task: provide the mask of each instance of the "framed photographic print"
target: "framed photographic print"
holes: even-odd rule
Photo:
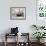
[[[26,18],[26,7],[11,7],[10,10],[10,19],[13,20],[25,20]]]

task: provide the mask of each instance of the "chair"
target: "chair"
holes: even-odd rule
[[[19,42],[19,46],[30,46],[29,37],[29,33],[21,33],[21,39],[20,37],[21,42]],[[23,40],[24,40],[24,41],[23,42]]]
[[[18,33],[17,35],[15,34],[11,35],[13,34],[6,33],[5,36],[5,46],[9,45],[8,44],[7,39],[11,37],[12,36],[17,36],[15,39],[16,41],[16,46],[18,46],[18,37]]]
[[[15,37],[15,40],[17,40],[16,42],[17,43],[16,46],[18,46],[18,32],[18,27],[15,28],[11,28],[11,33],[5,33],[5,46],[7,46],[8,42],[7,43],[7,38],[14,37],[12,36],[17,36],[17,39]]]

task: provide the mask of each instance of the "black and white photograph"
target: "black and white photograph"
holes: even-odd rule
[[[10,10],[10,19],[13,20],[21,20],[24,19],[22,20],[26,19],[26,7],[11,7]]]

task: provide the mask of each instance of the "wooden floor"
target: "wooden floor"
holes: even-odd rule
[[[30,46],[37,46],[37,43],[32,43],[34,42],[30,43]],[[13,42],[7,44],[9,45],[6,46],[15,46],[15,43],[11,43]],[[3,41],[2,44],[0,41],[0,46],[4,46],[4,45]],[[45,42],[44,45],[41,46],[46,46],[46,44]],[[25,46],[25,45],[24,44],[24,46]]]

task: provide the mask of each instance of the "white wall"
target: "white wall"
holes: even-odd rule
[[[7,29],[13,27],[17,27],[15,26],[19,27],[19,31],[22,32],[30,32],[31,36],[32,35],[32,31],[33,32],[30,26],[33,24],[36,24],[36,0],[0,0],[0,33],[1,35],[4,31],[5,33]],[[26,7],[26,20],[10,20],[10,7]],[[8,31],[7,30],[7,32],[8,32]]]

